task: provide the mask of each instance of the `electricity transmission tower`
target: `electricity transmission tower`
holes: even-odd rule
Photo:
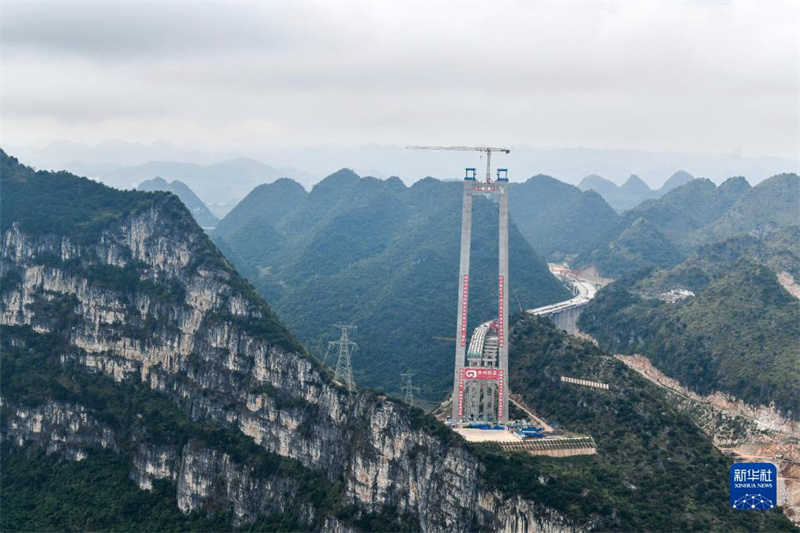
[[[420,391],[418,387],[413,386],[412,381],[413,374],[409,373],[400,374],[404,380],[405,385],[401,387],[401,390],[405,392],[405,403],[413,407],[415,405],[414,400],[414,391]]]
[[[350,325],[333,325],[341,330],[341,336],[339,340],[329,342],[329,349],[336,348],[338,353],[334,379],[347,388],[351,392],[355,389],[355,385],[352,374],[351,359],[351,355],[358,348],[357,344],[349,339],[349,331],[356,331],[356,326]]]

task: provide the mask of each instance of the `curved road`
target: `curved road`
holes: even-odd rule
[[[528,310],[529,313],[540,316],[544,316],[567,310],[573,308],[582,307],[595,297],[597,290],[596,286],[590,281],[580,278],[573,273],[560,273],[561,268],[554,268],[551,264],[550,268],[552,273],[561,279],[571,284],[577,290],[577,294],[572,299]]]

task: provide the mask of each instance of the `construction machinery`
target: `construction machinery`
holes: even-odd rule
[[[493,183],[491,175],[491,153],[493,152],[510,153],[510,149],[498,147],[481,147],[459,146],[407,146],[406,149],[421,150],[434,150],[457,151],[471,151],[484,152],[486,155],[486,174],[485,183],[488,185]]]

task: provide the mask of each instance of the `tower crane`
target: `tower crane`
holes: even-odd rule
[[[438,150],[461,151],[472,151],[485,152],[487,157],[486,183],[488,184],[492,183],[491,176],[491,152],[501,152],[506,154],[510,153],[510,149],[506,148],[492,147],[480,147],[458,146],[406,146],[406,149],[423,150]]]

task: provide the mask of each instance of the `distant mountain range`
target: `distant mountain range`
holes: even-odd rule
[[[512,221],[531,245],[549,261],[565,261],[576,267],[593,267],[606,276],[617,277],[647,266],[669,267],[678,264],[699,246],[736,235],[761,234],[796,224],[800,207],[800,188],[795,174],[778,175],[764,181],[754,188],[742,177],[730,178],[717,187],[709,179],[692,179],[688,173],[677,173],[658,191],[652,191],[639,180],[631,179],[627,188],[664,196],[649,199],[619,215],[602,196],[593,189],[584,191],[548,176],[537,175],[522,183],[511,183],[510,204]],[[300,184],[288,179],[279,179],[273,183],[259,185],[218,224],[215,235],[224,239],[234,239],[243,225],[256,225],[262,233],[284,220],[288,213],[307,208],[308,194]],[[256,249],[242,243],[242,253],[254,254]],[[595,177],[586,181],[595,185],[603,183],[602,178]],[[401,188],[402,182],[396,178],[389,181]],[[260,218],[267,224],[255,223]]]
[[[170,192],[178,196],[200,225],[205,228],[213,228],[219,223],[219,219],[213,215],[206,205],[200,199],[186,184],[179,180],[175,180],[170,183],[162,178],[158,177],[145,181],[139,184],[137,190],[150,192],[157,191],[163,191]]]
[[[717,187],[709,179],[694,179],[674,188],[659,198],[649,199],[619,215],[594,191],[585,191],[544,176],[537,176],[512,188],[511,216],[527,239],[550,260],[565,261],[576,267],[595,267],[604,276],[617,277],[647,266],[670,267],[679,263],[700,246],[722,239],[742,235],[761,236],[799,224],[800,207],[800,178],[795,174],[775,175],[753,187],[743,178],[731,178]]]
[[[165,142],[143,144],[120,141],[107,141],[94,146],[58,140],[47,147],[7,147],[23,159],[40,168],[57,170],[66,169],[85,174],[81,167],[104,165],[135,167],[153,161],[167,161],[207,165],[241,157],[265,161],[282,170],[282,176],[290,177],[307,187],[344,165],[353,168],[361,175],[372,175],[382,179],[396,174],[408,184],[428,175],[444,179],[459,178],[464,167],[482,166],[481,154],[458,152],[418,152],[391,145],[292,147],[266,145],[243,152],[214,153],[183,150]],[[509,168],[512,182],[536,174],[548,174],[574,185],[591,173],[611,178],[616,182],[619,177],[636,174],[652,189],[658,189],[678,168],[719,183],[732,176],[747,176],[753,185],[770,176],[800,170],[800,161],[774,157],[752,157],[723,154],[708,155],[671,152],[651,152],[632,150],[612,150],[585,148],[536,148],[528,146],[511,146],[511,154],[499,156],[495,163]],[[179,176],[161,175],[167,179],[184,179],[192,188],[195,184]],[[198,192],[206,202],[211,201]]]
[[[669,191],[693,180],[693,176],[683,171],[678,171],[665,182],[660,189],[653,190],[635,174],[630,176],[627,181],[620,186],[609,180],[595,174],[585,177],[578,186],[582,191],[593,190],[600,194],[614,209],[620,212],[633,208],[646,200],[661,197]]]
[[[621,227],[617,235],[588,253],[584,252],[578,259],[578,263],[591,264],[612,277],[649,265],[665,267],[672,266],[699,246],[736,235],[754,235],[759,236],[800,223],[800,178],[795,174],[783,174],[767,179],[752,188],[743,178],[732,178],[717,187],[708,180],[694,180],[670,192],[660,199],[647,201],[623,214]],[[629,228],[644,221],[653,228],[649,233],[630,238]],[[670,251],[672,247],[678,254]]]
[[[123,189],[135,187],[143,181],[159,177],[171,180],[179,179],[190,187],[217,217],[222,217],[256,186],[292,174],[301,178],[305,177],[304,173],[287,169],[281,170],[248,158],[238,158],[207,165],[200,165],[192,163],[151,161],[142,165],[127,167],[74,163],[69,166],[70,171],[80,175],[97,178],[109,185]]]

